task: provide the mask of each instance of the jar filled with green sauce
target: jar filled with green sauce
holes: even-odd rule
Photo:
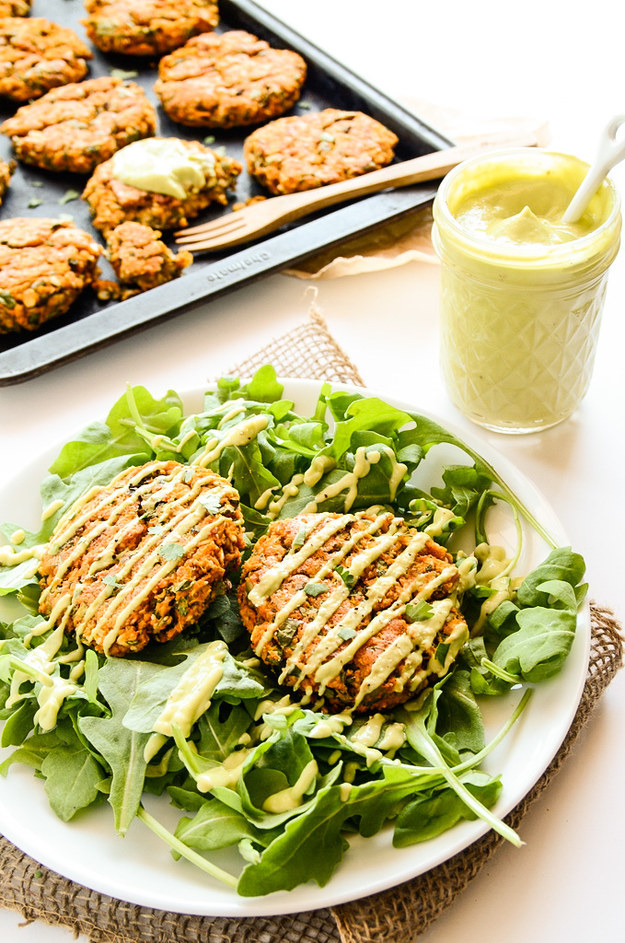
[[[441,366],[451,401],[472,421],[498,432],[525,433],[547,428],[569,417],[583,398],[590,383],[609,267],[619,250],[621,224],[620,201],[612,183],[605,179],[578,223],[563,225],[563,214],[589,167],[576,157],[535,148],[491,152],[467,161],[450,172],[441,183],[434,204],[433,242],[441,263]]]

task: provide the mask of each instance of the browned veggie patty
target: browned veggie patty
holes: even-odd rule
[[[72,29],[63,27],[43,18],[0,18],[0,95],[20,102],[39,97],[52,88],[80,80],[86,75],[88,68],[86,60],[92,58],[92,53]]]
[[[49,92],[37,101],[19,108],[15,114],[0,126],[0,131],[10,136],[16,154],[23,161],[49,170],[89,173],[100,163],[108,159],[119,149],[135,140],[151,136],[155,133],[157,121],[156,111],[138,84],[111,77],[102,77],[78,83],[73,83]]]
[[[0,2],[0,17],[24,17],[30,14],[31,0],[13,0],[13,2]]]
[[[310,189],[354,177],[389,164],[392,160],[397,139],[396,135],[376,120],[360,112],[326,109],[320,112],[280,118],[252,132],[244,143],[244,156],[249,173],[274,194],[281,194]]]
[[[110,160],[99,165],[88,182],[82,196],[89,204],[94,215],[93,225],[104,233],[127,221],[135,221],[162,231],[187,225],[188,221],[196,216],[211,203],[227,204],[227,190],[233,188],[241,171],[241,163],[225,155],[221,155],[195,141],[183,141],[184,147],[212,155],[214,162],[214,172],[201,189],[192,193],[184,199],[144,190],[122,183],[113,176],[113,166]]]
[[[171,119],[183,125],[228,128],[253,124],[283,114],[298,100],[306,75],[306,63],[298,54],[290,50],[271,48],[268,43],[244,31],[233,30],[221,34],[205,33],[192,39],[184,46],[163,59],[159,65],[159,78],[154,87]]]
[[[126,0],[86,0],[85,7],[89,16],[84,22],[88,36],[96,46],[105,52],[140,56],[159,54],[171,51],[184,43],[193,35],[212,29],[219,21],[217,0],[143,0],[139,3],[130,3]]]
[[[51,318],[65,313],[84,287],[93,282],[98,272],[97,262],[102,249],[90,235],[78,228],[70,221],[41,218],[13,218],[0,222],[0,333],[18,330],[34,330]]]
[[[13,161],[8,162],[0,159],[0,204],[10,184],[11,176],[15,168],[15,162]]]
[[[445,674],[468,635],[466,623],[453,602],[460,574],[447,551],[423,533],[411,528],[390,512],[372,510],[351,515],[305,513],[272,523],[242,567],[239,600],[242,621],[251,635],[252,648],[259,657],[278,672],[280,682],[298,689],[303,695],[320,695],[331,710],[373,711],[386,709],[408,700],[432,678]]]
[[[122,298],[128,297],[138,292],[145,291],[178,277],[186,267],[192,264],[193,257],[190,252],[182,250],[175,254],[160,240],[161,232],[150,227],[136,222],[126,222],[121,224],[107,234],[107,256],[122,287]]]
[[[227,574],[239,564],[244,541],[238,494],[226,480],[201,466],[155,461],[120,472],[107,487],[93,488],[70,508],[57,524],[40,565],[42,593],[38,610],[48,617],[56,606],[59,620],[66,619],[66,631],[87,644],[110,655],[121,656],[141,650],[152,640],[165,643],[196,622],[213,599],[228,590]]]

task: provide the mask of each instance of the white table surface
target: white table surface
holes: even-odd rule
[[[407,0],[316,0],[315,4],[268,0],[262,4],[391,96],[424,99],[486,117],[522,115],[549,121],[553,147],[591,160],[600,130],[611,116],[625,110],[625,94],[622,77],[622,32],[615,26],[611,0],[594,0],[590,20],[569,3],[528,0],[512,9],[492,0],[471,4],[448,0],[426,5]],[[625,675],[614,680],[563,770],[522,822],[523,849],[503,848],[454,904],[421,938],[425,943],[560,941],[616,943],[624,938],[622,918],[625,760],[622,731],[625,714]],[[145,384],[156,396],[168,389],[197,386],[303,320],[308,310],[307,282],[279,274],[24,384],[0,388],[1,485],[23,458],[106,413],[128,381]],[[545,433],[518,438],[478,432],[532,479],[555,508],[575,548],[585,555],[593,599],[611,607],[624,622],[622,543],[625,440],[623,369],[625,342],[625,256],[622,251],[612,270],[594,378],[585,402],[571,420]],[[476,432],[449,404],[438,373],[437,266],[411,262],[403,268],[318,283],[318,303],[335,337],[361,369],[366,382]],[[37,923],[24,928],[18,915],[0,911],[0,939],[5,943],[70,943],[70,932]],[[621,166],[611,176],[625,196],[625,172]]]

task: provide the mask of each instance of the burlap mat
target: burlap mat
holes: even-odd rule
[[[21,912],[25,919],[60,925],[87,936],[94,943],[259,943],[412,943],[438,915],[448,908],[504,840],[491,831],[465,851],[400,887],[339,907],[276,917],[244,918],[220,918],[188,916],[141,907],[104,896],[55,874],[0,837],[0,906]],[[332,338],[319,314],[314,311],[307,322],[229,371],[246,375],[262,364],[271,361],[282,375],[363,384],[357,369]],[[565,741],[547,771],[506,820],[517,829],[525,813],[562,766],[603,693],[622,664],[622,638],[612,613],[593,604],[591,650],[588,674],[579,708]]]

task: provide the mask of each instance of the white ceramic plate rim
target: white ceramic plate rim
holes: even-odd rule
[[[273,915],[305,911],[339,904],[387,889],[428,870],[469,846],[489,829],[480,821],[464,822],[436,839],[406,848],[392,849],[390,829],[366,840],[356,836],[339,869],[328,884],[321,888],[312,883],[259,898],[241,898],[236,892],[212,880],[185,861],[173,862],[166,847],[136,820],[123,840],[115,834],[109,808],[105,805],[67,824],[58,820],[47,804],[42,781],[35,778],[30,769],[14,765],[5,779],[0,777],[0,831],[23,851],[57,873],[98,892],[139,905],[180,913],[228,917]],[[489,758],[486,768],[502,774],[504,789],[494,812],[503,817],[522,800],[546,769],[565,738],[578,706],[586,677],[590,645],[590,615],[587,603],[579,613],[577,637],[563,670],[555,679],[538,686],[521,722]],[[454,429],[449,423],[437,420],[491,463],[559,543],[568,544],[564,530],[542,493],[502,455],[477,437]],[[33,457],[0,495],[0,519],[35,527],[36,515],[30,524],[23,514],[33,517],[39,484],[58,449]],[[303,411],[315,402],[321,384],[317,381],[284,379],[285,393]],[[491,734],[504,722],[519,693],[513,693],[503,702],[488,704],[487,726]],[[171,828],[177,818],[166,797],[148,797],[145,806]],[[362,389],[363,394],[378,396],[393,405],[437,419],[432,414],[386,394]],[[530,553],[533,564],[539,562],[550,549],[532,533]],[[184,394],[185,407],[198,410],[207,386]],[[226,851],[212,857],[225,867],[232,867],[235,859]]]

